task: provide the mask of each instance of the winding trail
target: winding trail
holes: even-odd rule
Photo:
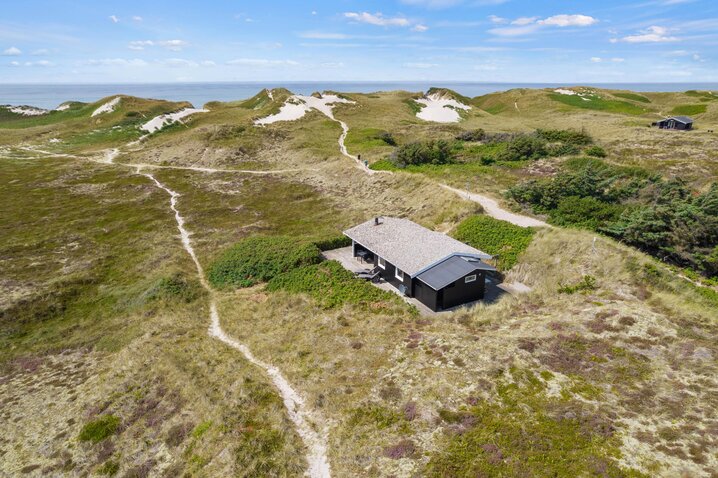
[[[192,245],[189,232],[185,226],[185,220],[181,215],[177,207],[177,202],[180,194],[167,187],[155,178],[151,173],[142,172],[142,166],[136,168],[137,173],[149,178],[157,187],[165,191],[170,197],[170,207],[174,213],[183,246],[194,262],[201,285],[210,295],[210,325],[208,329],[209,335],[240,351],[249,362],[264,370],[270,378],[282,397],[284,405],[297,432],[307,447],[308,475],[313,478],[327,478],[331,476],[327,453],[328,431],[323,426],[318,432],[313,426],[317,421],[298,392],[290,384],[277,367],[257,359],[248,347],[227,335],[221,327],[220,320],[213,291],[206,280],[203,268],[197,257]]]
[[[552,227],[543,221],[527,216],[516,214],[502,208],[496,200],[486,196],[451,187],[441,183],[441,187],[457,194],[467,199],[480,204],[488,215],[495,218],[509,222],[522,227]]]

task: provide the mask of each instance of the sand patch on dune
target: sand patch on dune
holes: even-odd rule
[[[424,106],[415,116],[426,121],[445,123],[459,122],[461,118],[458,110],[468,111],[472,108],[452,98],[444,97],[438,94],[432,94],[414,101]]]

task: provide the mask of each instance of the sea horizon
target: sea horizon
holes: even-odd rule
[[[48,109],[52,109],[67,101],[95,102],[105,97],[120,94],[173,101],[187,101],[198,107],[212,101],[235,101],[252,97],[264,88],[286,88],[297,94],[310,94],[314,92],[332,90],[347,93],[371,93],[381,91],[400,90],[423,92],[432,87],[444,87],[452,89],[465,96],[473,97],[518,88],[551,88],[581,86],[641,92],[678,92],[690,90],[718,90],[718,82],[527,82],[471,82],[428,80],[406,81],[395,80],[383,81],[355,81],[347,80],[325,81],[282,81],[269,80],[263,81],[170,82],[110,83],[0,83],[0,105],[25,105]]]

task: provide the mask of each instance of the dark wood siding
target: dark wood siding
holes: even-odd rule
[[[406,288],[406,295],[413,297],[412,281],[408,274],[404,273],[404,277],[403,281],[399,280],[396,276],[396,267],[388,261],[385,261],[385,269],[380,268],[380,273],[382,278],[393,286],[398,289],[403,284]],[[376,258],[375,263],[378,267],[378,258]]]
[[[438,299],[439,293],[433,289],[429,286],[417,279],[414,279],[414,297],[432,310],[437,311],[439,310],[438,305]]]
[[[485,281],[485,271],[475,271],[456,281],[443,289],[443,299],[441,305],[441,309],[447,309],[464,304],[478,300],[483,299],[484,295]],[[465,281],[467,277],[472,275],[477,276],[475,281],[467,283]]]

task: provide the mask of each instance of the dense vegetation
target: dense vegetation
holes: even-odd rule
[[[397,148],[387,161],[383,161],[373,166],[374,169],[385,169],[404,168],[411,166],[478,162],[482,164],[490,164],[496,162],[513,162],[539,159],[545,157],[556,157],[579,154],[586,147],[593,143],[593,139],[585,131],[571,130],[537,130],[533,133],[488,133],[481,129],[462,132],[453,141],[441,140],[432,140],[405,144]]]
[[[519,226],[487,216],[482,215],[470,217],[458,225],[454,234],[455,238],[492,255],[498,256],[498,269],[504,271],[509,270],[517,261],[519,256],[529,245],[535,232],[533,229]]]
[[[263,237],[259,236],[246,239],[238,243],[226,251],[210,265],[207,275],[209,280],[212,285],[219,288],[231,286],[240,287],[248,287],[261,282],[265,282],[280,274],[300,266],[319,263],[321,259],[320,251],[316,245],[298,242],[294,239],[285,236]]]
[[[518,202],[532,207],[536,213],[548,214],[550,222],[557,225],[582,227],[605,233],[665,260],[694,269],[708,276],[718,276],[718,183],[702,194],[694,195],[680,179],[666,180],[641,169],[613,166],[595,159],[580,159],[567,162],[566,170],[551,179],[526,181],[508,190],[507,196]]]
[[[326,261],[319,264],[315,264],[297,268],[275,277],[268,282],[267,290],[272,291],[283,290],[293,293],[305,293],[314,298],[322,308],[333,308],[347,303],[356,304],[368,304],[384,302],[395,303],[397,298],[394,294],[379,289],[367,282],[356,278],[353,274],[336,261]]]

